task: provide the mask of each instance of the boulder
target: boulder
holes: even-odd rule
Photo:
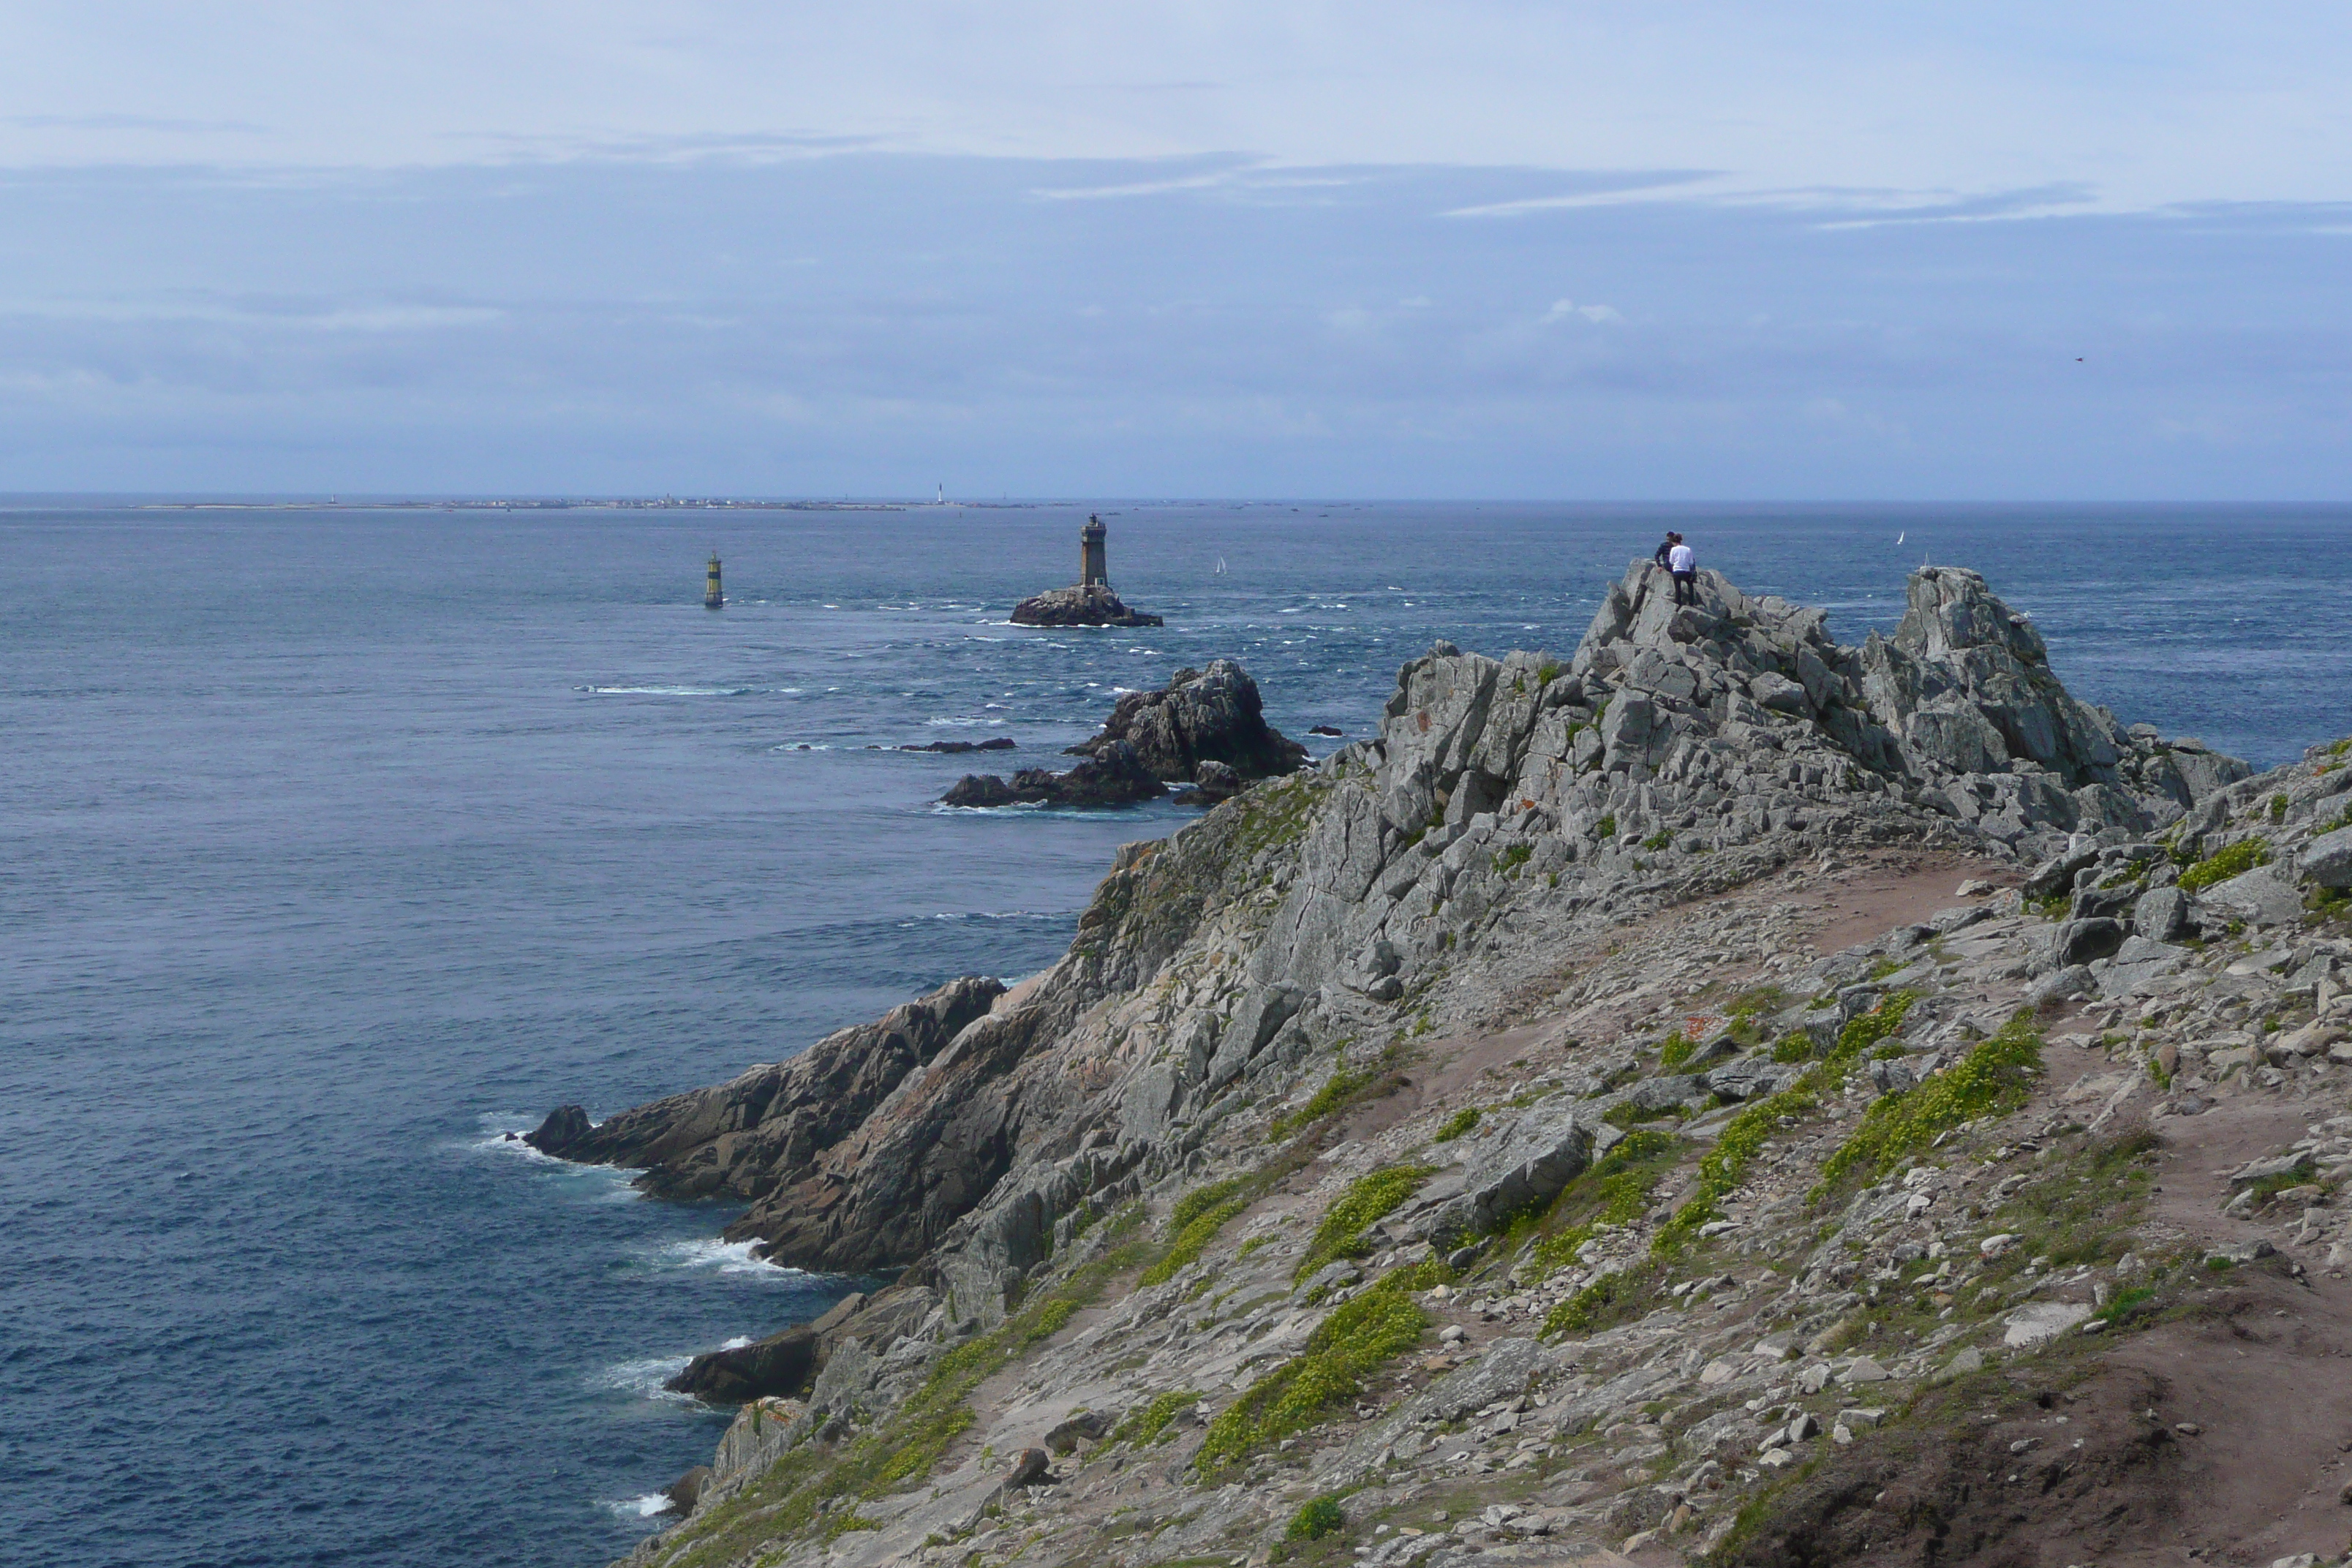
[[[817,1336],[812,1325],[800,1324],[750,1345],[698,1354],[691,1360],[686,1369],[664,1384],[667,1389],[716,1404],[741,1404],[765,1396],[792,1396],[804,1392],[817,1370]]]
[[[2323,887],[2334,889],[2352,888],[2352,827],[2343,827],[2314,838],[2303,850],[2299,858],[2301,877]]]
[[[1307,760],[1305,748],[1269,727],[1263,718],[1261,695],[1253,678],[1235,661],[1219,658],[1203,669],[1178,668],[1162,689],[1122,694],[1097,735],[1068,750],[1070,754],[1101,758],[1121,745],[1131,748],[1141,766],[1158,780],[1209,785],[1202,774],[1203,763],[1222,763],[1242,781],[1296,772]]]
[[[1585,1121],[1565,1100],[1554,1100],[1522,1110],[1512,1124],[1486,1139],[1465,1167],[1434,1182],[1418,1209],[1409,1213],[1403,1234],[1424,1236],[1442,1244],[1495,1230],[1517,1215],[1549,1203],[1594,1160],[1625,1137],[1618,1128],[1597,1121]]]
[[[2059,930],[2053,952],[2060,968],[2084,965],[2114,955],[2122,946],[2126,934],[2124,926],[2116,920],[2104,917],[2072,921]]]
[[[1013,740],[1004,737],[995,737],[981,742],[957,741],[938,741],[918,745],[904,745],[895,748],[903,752],[941,754],[964,754],[978,752],[1015,751],[1018,745]]]
[[[1131,610],[1107,584],[1097,584],[1052,589],[1019,602],[1011,613],[1011,621],[1017,625],[1051,627],[1076,626],[1150,627],[1165,625],[1161,616]]]
[[[680,1515],[692,1513],[698,1501],[703,1489],[712,1478],[712,1468],[707,1465],[692,1467],[667,1488],[664,1494]]]
[[[2131,925],[2138,936],[2156,942],[2171,942],[2189,933],[2190,927],[2189,899],[2176,887],[2152,889],[2140,896],[2132,907]]]
[[[958,807],[999,807],[1020,805],[1078,808],[1095,808],[1130,805],[1167,795],[1167,788],[1144,763],[1133,746],[1123,741],[1109,743],[1065,773],[1055,773],[1044,769],[1021,769],[1008,781],[996,775],[967,775],[947,792],[940,804]]]
[[[2258,926],[2291,925],[2300,922],[2304,912],[2303,896],[2299,889],[2274,868],[2262,867],[2203,890],[2200,897],[2202,903]]]

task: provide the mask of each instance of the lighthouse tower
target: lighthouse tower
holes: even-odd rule
[[[721,608],[725,602],[722,589],[720,559],[714,551],[708,563],[707,584],[704,604],[707,609],[716,610]]]
[[[1108,586],[1106,538],[1108,530],[1097,515],[1091,515],[1081,531],[1082,559],[1081,587]]]

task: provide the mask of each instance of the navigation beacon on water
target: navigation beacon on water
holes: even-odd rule
[[[704,605],[707,609],[716,610],[721,608],[725,602],[721,583],[721,565],[719,558],[714,550],[708,563],[707,584]]]

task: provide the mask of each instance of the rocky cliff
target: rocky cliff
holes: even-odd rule
[[[835,1321],[703,1367],[704,1393],[750,1400],[688,1519],[639,1552],[643,1563],[1261,1561],[1276,1552],[1452,1563],[1475,1554],[1833,1563],[1973,1531],[1954,1561],[2019,1561],[2020,1542],[2105,1531],[2103,1553],[2173,1529],[2186,1447],[2148,1458],[2139,1384],[2082,1431],[2097,1447],[2053,1481],[2050,1387],[2123,1388],[2072,1347],[2123,1351],[2191,1309],[2220,1312],[2201,1247],[2244,1248],[2292,1184],[2256,1177],[2262,1203],[2183,1217],[2151,1195],[2165,1142],[2228,1136],[2246,1154],[2327,1090],[2339,1029],[2347,774],[2331,753],[2271,776],[2079,703],[2059,684],[2033,627],[1964,570],[1922,570],[1895,637],[1842,647],[1818,611],[1743,595],[1712,573],[1685,609],[1636,565],[1570,657],[1433,650],[1403,668],[1377,740],[1248,791],[1164,842],[1125,848],[1058,964],[1013,988],[964,980],[786,1063],[595,1124],[568,1107],[532,1137],[550,1152],[639,1166],[656,1193],[734,1193],[753,1205],[732,1230],[780,1262],[897,1279]],[[1996,1432],[2042,1489],[2021,1514],[1969,1470]],[[1854,1501],[1929,1450],[1942,1468],[1899,1519]],[[2105,1465],[2135,1500],[2104,1525],[2074,1480]],[[2269,1506],[2243,1477],[2211,1517]],[[2318,1191],[2305,1240],[2336,1234]]]

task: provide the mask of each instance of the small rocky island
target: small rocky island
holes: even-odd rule
[[[1100,733],[1066,752],[1086,759],[1065,772],[1024,768],[1008,780],[997,775],[967,775],[948,792],[940,803],[953,806],[999,806],[1021,804],[1093,807],[1129,805],[1167,795],[1170,784],[1187,785],[1177,796],[1179,804],[1209,805],[1230,798],[1256,779],[1295,773],[1307,762],[1306,749],[1265,723],[1260,695],[1252,676],[1232,659],[1216,659],[1204,670],[1180,668],[1161,690],[1126,693],[1118,700]]]
[[[1107,528],[1098,516],[1091,515],[1081,531],[1081,578],[1074,586],[1048,591],[1021,601],[1012,612],[1011,620],[1015,625],[1044,626],[1107,626],[1137,627],[1164,626],[1163,617],[1129,609],[1108,584],[1107,567]]]

